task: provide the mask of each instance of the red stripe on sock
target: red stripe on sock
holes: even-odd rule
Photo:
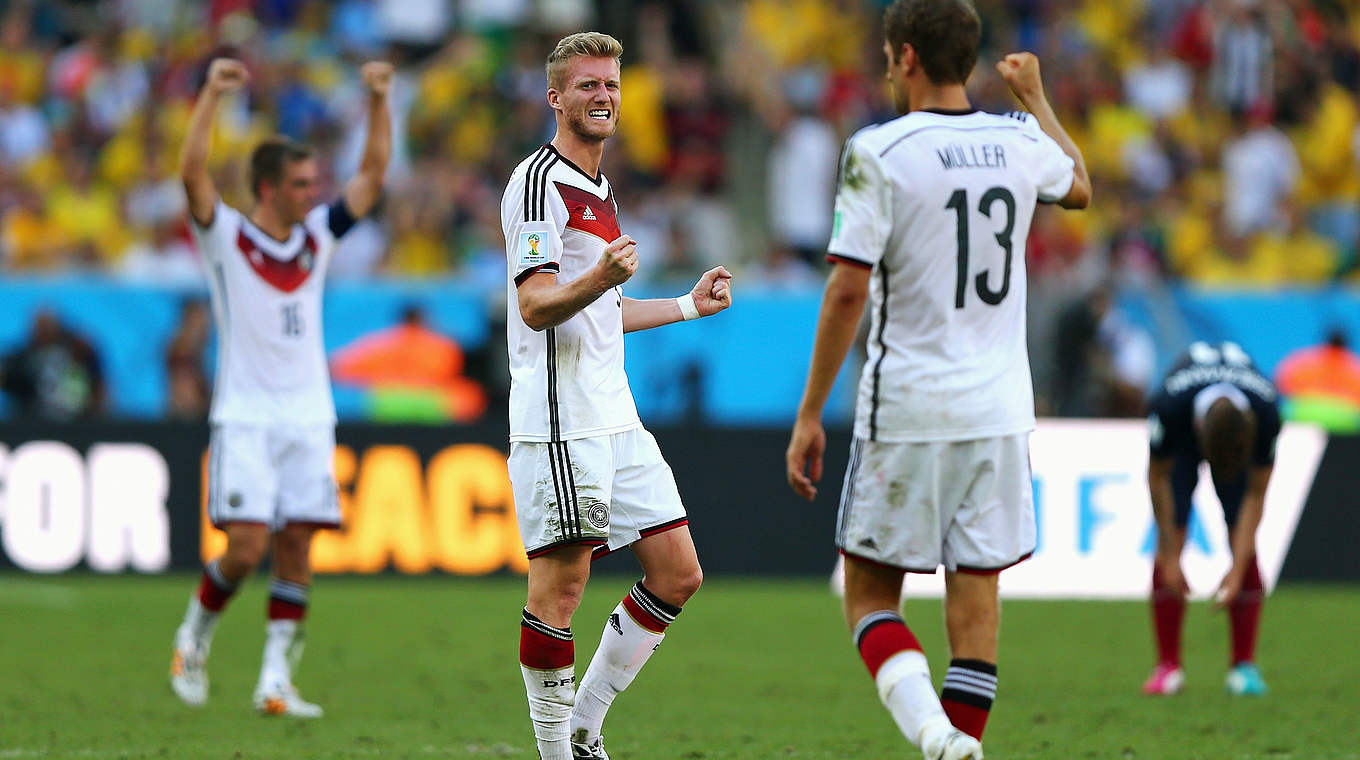
[[[960,730],[981,741],[986,722],[989,715],[989,710],[948,699],[942,699],[941,703],[946,714],[952,724]]]
[[[648,612],[633,599],[631,595],[626,595],[621,602],[630,616],[642,627],[654,633],[664,633],[668,624]]]
[[[307,606],[271,597],[268,606],[268,620],[302,620],[305,616]]]
[[[886,660],[898,653],[907,650],[922,651],[919,641],[904,623],[895,621],[877,624],[863,635],[859,644],[859,652],[872,677],[876,677],[878,671]]]
[[[1181,639],[1186,603],[1184,597],[1165,583],[1156,567],[1154,566],[1152,582],[1153,586],[1151,605],[1158,652],[1159,663],[1179,667],[1181,663]]]
[[[1243,585],[1237,597],[1230,605],[1230,631],[1232,647],[1232,665],[1253,661],[1264,594],[1263,584],[1257,564],[1254,560],[1243,580]]]
[[[525,667],[536,670],[558,670],[574,665],[574,641],[560,639],[541,633],[526,626],[521,626],[520,661]]]
[[[207,610],[213,612],[221,612],[236,590],[224,591],[217,586],[205,570],[202,575],[197,594],[201,605]]]

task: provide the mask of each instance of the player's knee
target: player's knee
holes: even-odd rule
[[[551,602],[551,606],[555,613],[555,619],[569,621],[579,607],[583,594],[579,591],[564,590]]]
[[[703,581],[703,571],[697,563],[668,569],[664,572],[657,572],[644,578],[643,583],[648,590],[664,601],[677,607],[682,606],[697,592]]]
[[[229,542],[226,554],[229,560],[235,564],[250,570],[258,566],[263,559],[268,549],[268,535],[241,534],[233,536]]]
[[[681,598],[680,605],[697,593],[703,582],[703,570],[697,563],[681,572],[675,580],[675,594]]]
[[[306,557],[310,552],[310,548],[313,532],[310,528],[304,529],[298,529],[291,526],[275,535],[274,540],[279,554],[291,557]]]

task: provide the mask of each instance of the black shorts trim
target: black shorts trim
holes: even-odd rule
[[[1027,560],[1032,557],[1034,552],[1030,551],[1013,561],[1003,565],[994,567],[983,567],[960,565],[956,566],[956,572],[977,575],[989,575],[998,574],[1004,570],[1019,564]]]
[[[939,567],[928,569],[920,569],[901,566],[879,560],[854,553],[843,548],[839,548],[839,553],[845,557],[850,558],[873,565],[885,568],[916,574],[933,575]]]
[[[639,539],[661,534],[677,528],[686,526],[690,523],[687,515],[649,528],[639,530]],[[631,546],[633,542],[615,549],[610,549],[607,544],[597,547],[592,554],[592,562],[599,560],[624,548]]]
[[[554,542],[532,550],[526,550],[526,556],[531,559],[540,557],[567,546],[578,545],[597,547],[606,545],[606,539],[588,538],[571,538]]]

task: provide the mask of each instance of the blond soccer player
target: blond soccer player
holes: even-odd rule
[[[671,623],[701,584],[702,574],[675,480],[653,437],[640,424],[623,365],[623,334],[713,315],[731,305],[731,275],[721,266],[704,273],[692,291],[674,299],[637,300],[624,295],[623,286],[640,266],[637,245],[618,227],[616,198],[600,167],[605,141],[615,133],[620,115],[620,43],[608,35],[590,32],[562,38],[547,59],[547,100],[557,122],[554,139],[521,162],[511,175],[500,207],[509,265],[507,331],[511,371],[509,468],[520,530],[529,558],[528,593],[520,627],[520,662],[538,749],[542,759],[607,758],[600,730],[607,711],[660,645]],[[607,618],[599,646],[580,684],[575,679],[572,620],[589,577],[591,559],[630,546],[645,574]]]

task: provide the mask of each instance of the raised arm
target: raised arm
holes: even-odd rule
[[[193,219],[201,226],[208,226],[213,220],[213,212],[218,196],[207,167],[214,117],[222,95],[240,88],[248,82],[249,74],[244,64],[236,59],[218,58],[211,61],[206,80],[192,111],[180,158],[180,175],[186,191],[189,211]]]
[[[1065,208],[1086,208],[1091,202],[1091,184],[1081,151],[1062,127],[1044,93],[1038,58],[1030,53],[1016,53],[1008,55],[995,66],[1023,107],[1035,117],[1042,130],[1057,143],[1060,147],[1074,162],[1074,176],[1071,190],[1058,203]]]
[[[385,62],[368,62],[361,69],[361,77],[367,93],[367,118],[368,128],[365,146],[357,174],[351,179],[344,191],[344,199],[347,210],[356,218],[366,216],[379,199],[392,146],[391,119],[388,104],[388,95],[393,73],[392,65]]]
[[[789,446],[786,452],[786,474],[789,484],[798,495],[810,500],[816,496],[817,490],[814,484],[821,479],[825,439],[821,416],[830,391],[853,342],[868,295],[871,269],[847,263],[837,263],[833,269],[824,292],[807,381]]]
[[[622,316],[625,333],[648,329],[673,323],[713,315],[729,307],[732,302],[730,283],[732,276],[725,267],[719,266],[704,273],[689,294],[676,298],[652,299],[643,300],[627,298],[622,299]]]
[[[567,283],[559,285],[555,273],[541,271],[531,275],[518,285],[517,294],[521,317],[532,330],[540,331],[554,327],[566,321],[611,289],[627,281],[636,270],[638,263],[635,242],[625,234],[609,244],[605,249],[599,262],[587,273]]]

